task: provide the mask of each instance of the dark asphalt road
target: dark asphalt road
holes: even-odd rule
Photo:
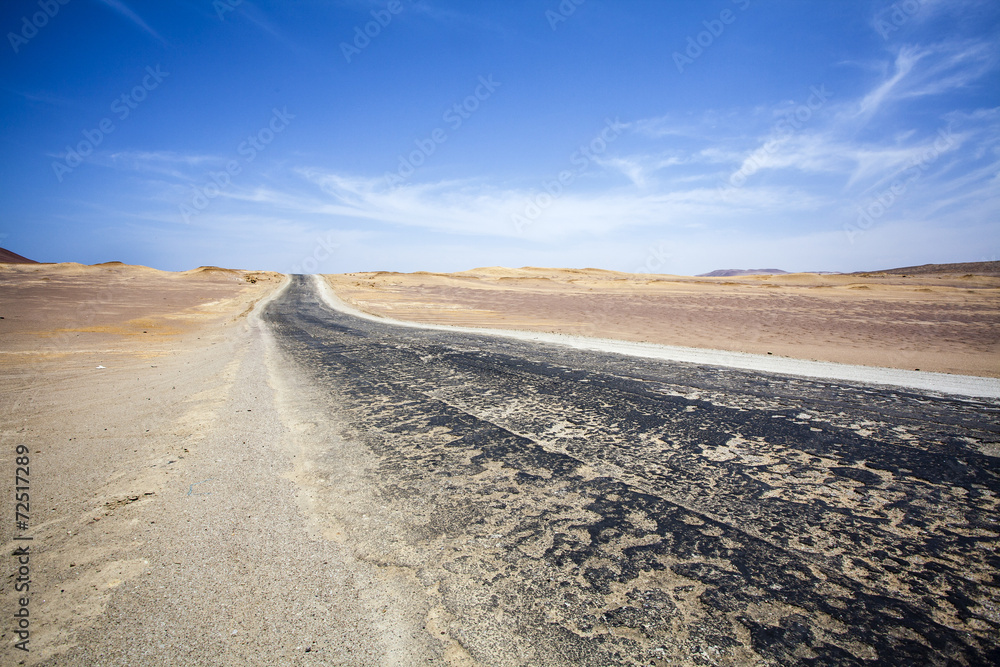
[[[446,630],[483,664],[811,664],[1000,664],[1000,403],[632,358],[494,338],[401,328],[340,314],[323,305],[308,279],[298,277],[263,313],[286,359],[326,399],[323,408],[345,438],[363,448],[371,461],[350,490],[328,489],[326,498],[367,497],[368,505],[331,501],[329,510],[349,536],[387,567],[409,568],[443,602]],[[314,462],[334,479],[355,461],[332,447]]]

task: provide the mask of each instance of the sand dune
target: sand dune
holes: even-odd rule
[[[3,336],[0,360],[20,360],[27,354],[37,358],[73,354],[80,349],[118,349],[135,348],[137,354],[155,354],[180,335],[191,331],[241,303],[258,282],[274,285],[281,279],[280,274],[210,268],[174,273],[115,261],[91,266],[75,263],[43,264],[0,264],[0,332]]]

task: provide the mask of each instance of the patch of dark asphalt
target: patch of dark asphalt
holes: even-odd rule
[[[285,356],[326,395],[347,440],[362,443],[378,463],[363,475],[376,504],[336,517],[350,536],[364,536],[385,564],[410,568],[447,606],[450,633],[481,664],[586,665],[627,664],[1000,664],[1000,458],[1000,403],[633,358],[502,339],[396,327],[346,316],[323,305],[306,279],[297,276],[287,292],[263,312]],[[331,449],[315,465],[338,467],[337,451]]]

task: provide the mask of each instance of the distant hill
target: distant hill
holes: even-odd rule
[[[0,263],[40,263],[38,262],[24,257],[6,249],[0,247]]]
[[[875,271],[856,272],[856,274],[877,274],[908,275],[949,274],[968,274],[992,276],[1000,276],[1000,261],[984,261],[980,262],[955,263],[947,264],[929,264]]]
[[[712,271],[708,273],[698,274],[698,277],[728,277],[753,275],[785,274],[789,272],[778,269],[721,269]]]

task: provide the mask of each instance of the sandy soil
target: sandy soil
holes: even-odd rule
[[[441,592],[352,545],[324,508],[360,483],[352,477],[371,463],[345,443],[333,472],[316,465],[339,436],[333,413],[283,358],[256,314],[284,283],[278,274],[205,268],[177,274],[123,265],[0,265],[0,477],[7,480],[0,495],[0,540],[4,549],[0,599],[0,664],[79,665],[468,664],[441,604]],[[889,332],[898,331],[902,353],[948,361],[962,371],[996,375],[997,278],[934,278],[918,284],[901,277],[864,279],[797,276],[719,280],[625,276],[596,271],[491,270],[451,276],[376,274],[331,277],[340,294],[367,310],[415,320],[545,330],[715,347],[741,339],[783,355],[823,349],[821,330],[844,355],[889,348]],[[30,551],[30,654],[14,650],[13,614],[19,608],[14,550],[27,544]],[[15,448],[25,446],[30,459],[28,529],[15,526]],[[869,338],[849,346],[851,332]],[[341,508],[357,520],[357,505]]]
[[[226,325],[225,318],[233,320],[246,315],[260,297],[274,288],[281,279],[279,274],[204,267],[183,273],[164,272],[146,267],[112,263],[90,266],[71,263],[57,264],[0,264],[0,308],[2,344],[0,348],[0,363],[7,364],[96,354],[107,360],[117,355],[155,357],[175,348],[201,326]],[[242,310],[234,314],[230,311],[241,305]]]
[[[619,273],[594,269],[528,269],[485,268],[451,274],[372,272],[325,276],[340,298],[365,312],[414,322],[549,332],[761,354],[861,365],[995,377],[1000,377],[1000,276],[938,273],[915,275],[869,274],[832,275],[800,274],[714,278]]]
[[[281,383],[294,393],[296,378],[282,377],[254,309],[276,293],[284,278],[276,274],[211,269],[175,274],[119,265],[0,265],[0,474],[6,481],[0,499],[0,538],[4,573],[16,572],[15,548],[30,545],[30,590],[16,593],[13,574],[0,579],[0,664],[91,665],[182,664],[186,665],[377,664],[431,662],[445,650],[424,630],[429,610],[419,606],[407,580],[357,560],[342,543],[324,537],[311,519],[310,500],[299,482],[308,467],[296,434],[307,426],[290,422],[274,387]],[[14,526],[15,447],[26,445],[30,459],[30,507],[27,531]],[[22,595],[30,599],[30,653],[16,650],[12,617]]]

